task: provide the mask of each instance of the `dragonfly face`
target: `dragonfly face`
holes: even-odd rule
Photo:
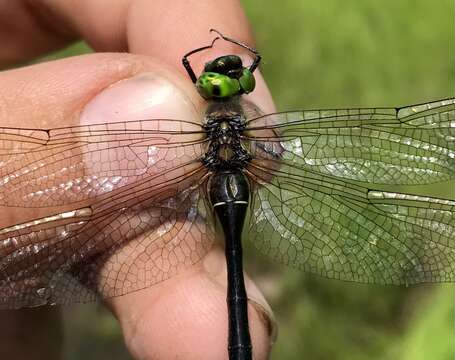
[[[249,93],[253,91],[255,87],[255,81],[253,73],[247,68],[243,67],[240,57],[233,55],[226,55],[209,62],[205,66],[204,71],[199,77],[195,84],[198,91],[204,99],[226,99],[235,96]]]

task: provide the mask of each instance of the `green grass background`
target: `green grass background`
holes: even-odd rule
[[[280,110],[310,108],[407,105],[455,95],[455,28],[454,24],[455,4],[450,0],[439,0],[432,2],[425,0],[324,0],[289,0],[275,1],[243,0],[264,60],[262,69]],[[279,334],[271,359],[347,359],[379,359],[428,360],[453,359],[455,355],[454,321],[455,317],[455,288],[451,285],[430,285],[412,287],[372,286],[340,282],[310,276],[272,264],[266,259],[254,255],[251,247],[247,247],[248,271],[253,273],[272,305],[279,325]],[[66,358],[71,360],[82,359],[130,359],[123,345],[115,320],[101,307],[82,305],[69,310],[66,316]],[[88,50],[82,43],[53,56],[67,56]]]

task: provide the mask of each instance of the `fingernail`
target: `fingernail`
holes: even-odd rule
[[[196,120],[198,113],[192,100],[175,81],[171,81],[168,77],[161,75],[157,72],[149,72],[140,74],[130,78],[122,80],[111,85],[98,94],[85,106],[80,119],[82,125],[88,124],[125,121],[132,120],[155,119],[167,119]]]
[[[271,342],[272,345],[276,339],[277,333],[277,327],[275,318],[272,309],[259,289],[251,279],[245,273],[245,283],[248,299],[250,303],[255,309],[259,315],[259,317],[268,331]],[[227,286],[226,261],[224,256],[223,249],[219,246],[215,245],[213,249],[206,256],[203,261],[203,266],[213,280],[220,284],[224,290]]]

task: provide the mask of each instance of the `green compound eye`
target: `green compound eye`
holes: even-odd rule
[[[241,86],[239,80],[230,78],[228,76],[212,72],[204,72],[199,78],[196,83],[196,86],[199,93],[204,99],[217,98],[227,98],[239,94],[241,90]]]
[[[239,79],[240,86],[244,93],[248,94],[249,93],[253,91],[255,87],[255,78],[254,76],[249,69],[245,68],[244,67],[242,74],[242,75]]]

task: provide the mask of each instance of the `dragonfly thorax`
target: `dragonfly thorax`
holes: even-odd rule
[[[220,134],[218,139],[220,144],[227,145],[231,144],[233,135],[235,136],[235,134],[232,129],[230,124],[226,121],[224,121],[219,124],[219,130]]]
[[[202,160],[205,166],[214,171],[240,169],[244,167],[250,161],[251,157],[241,143],[241,136],[245,126],[245,122],[243,114],[235,102],[216,102],[209,107],[206,116],[206,122],[205,127],[210,141],[208,149]]]

